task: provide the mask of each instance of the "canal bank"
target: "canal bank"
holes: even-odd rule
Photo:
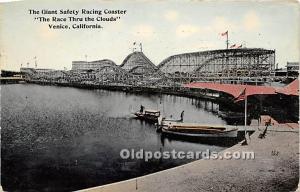
[[[193,91],[191,91],[191,89],[183,87],[177,86],[172,87],[168,86],[143,86],[127,85],[99,84],[93,84],[71,83],[61,83],[57,82],[55,83],[51,82],[35,81],[27,81],[27,83],[37,84],[42,85],[50,85],[66,87],[74,87],[84,89],[100,89],[112,91],[121,91],[129,93],[158,94],[164,94],[194,98],[204,99],[206,100],[222,102],[226,102],[226,99],[219,97],[219,93],[207,89],[202,91],[197,90]]]
[[[244,145],[238,144],[221,152],[220,155],[230,152],[230,153],[252,151],[255,153],[255,159],[236,159],[198,160],[191,163],[145,176],[120,182],[87,189],[80,191],[89,192],[116,192],[120,191],[125,192],[140,191],[160,191],[169,192],[179,191],[183,192],[188,191],[269,191],[296,191],[299,179],[299,127],[294,127],[275,125],[269,128],[265,138],[261,139],[257,137],[263,132],[264,128],[260,128],[252,135],[248,145]]]
[[[249,118],[247,122],[248,126],[250,123],[250,119],[257,119],[259,115],[269,115],[280,121],[298,122],[299,111],[298,86],[299,88],[298,79],[283,88],[268,86],[254,86],[242,87],[246,85],[239,85],[211,83],[201,83],[206,85],[204,86],[194,86],[193,83],[189,84],[173,86],[162,86],[158,85],[154,86],[119,84],[87,84],[72,82],[73,83],[65,82],[55,82],[31,80],[26,82],[33,84],[46,85],[65,87],[73,87],[83,89],[95,89],[131,93],[142,95],[158,95],[160,98],[163,95],[170,95],[208,101],[221,105],[220,111],[228,111],[234,113],[220,113],[218,114],[230,124],[234,125],[237,124],[244,124],[244,115],[240,116],[240,114],[244,112],[243,108],[244,102],[236,102],[235,98],[240,94],[243,89],[247,90]]]

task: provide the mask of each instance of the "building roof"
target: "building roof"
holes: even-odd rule
[[[101,59],[103,60],[88,61],[72,61],[73,66],[75,63],[75,65],[82,64],[90,65],[91,64],[99,65],[100,64],[107,64],[116,65],[115,62],[109,59]]]
[[[255,95],[273,95],[279,93],[287,95],[291,95],[298,96],[299,94],[299,83],[298,79],[297,79],[290,84],[282,88],[279,87],[265,86],[246,85],[228,84],[213,83],[207,82],[195,82],[183,85],[186,87],[191,88],[208,89],[223,92],[231,95],[235,98],[239,96],[242,92],[242,91],[246,89],[246,93],[245,94],[246,96]]]
[[[203,82],[194,82],[192,83],[191,83],[184,85],[184,87],[193,88],[208,89],[222,92],[227,93],[233,96],[234,97],[238,97],[245,88],[246,88],[246,96],[261,94],[276,94],[274,88],[269,86],[262,86],[246,85],[226,84],[215,83]]]
[[[276,91],[278,93],[288,95],[299,96],[299,79],[297,79],[295,80],[286,86],[282,88],[278,88]]]
[[[299,68],[299,62],[287,62],[287,67],[294,66],[298,66]]]

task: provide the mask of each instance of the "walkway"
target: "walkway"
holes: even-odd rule
[[[249,144],[245,146],[238,144],[220,153],[221,154],[229,152],[255,152],[255,159],[247,160],[240,159],[230,160],[221,159],[213,160],[198,160],[191,163],[145,176],[129,180],[88,189],[81,191],[90,192],[131,192],[135,191],[140,192],[157,191],[170,192],[233,191],[241,191],[245,192],[256,191],[292,191],[297,189],[299,178],[299,129],[298,124],[280,124],[272,119],[273,126],[269,128],[265,139],[259,139],[258,135],[265,129],[262,127],[252,135]],[[266,116],[262,116],[262,124],[271,117]]]

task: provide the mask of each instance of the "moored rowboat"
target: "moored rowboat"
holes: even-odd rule
[[[160,111],[156,110],[152,110],[148,109],[150,110],[143,110],[135,112],[134,115],[138,118],[142,120],[148,121],[151,122],[156,123],[158,122],[158,118],[160,115]]]
[[[208,125],[204,125],[193,123],[189,123],[161,121],[159,123],[162,133],[179,136],[197,137],[202,138],[236,138],[237,136],[238,130],[236,127],[230,126],[224,126]]]

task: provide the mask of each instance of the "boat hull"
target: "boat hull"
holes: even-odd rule
[[[164,134],[178,136],[186,137],[203,138],[237,138],[238,130],[239,129],[234,129],[226,131],[218,132],[209,132],[205,131],[196,133],[180,132],[179,131],[171,130],[167,128],[162,128],[162,133]]]

